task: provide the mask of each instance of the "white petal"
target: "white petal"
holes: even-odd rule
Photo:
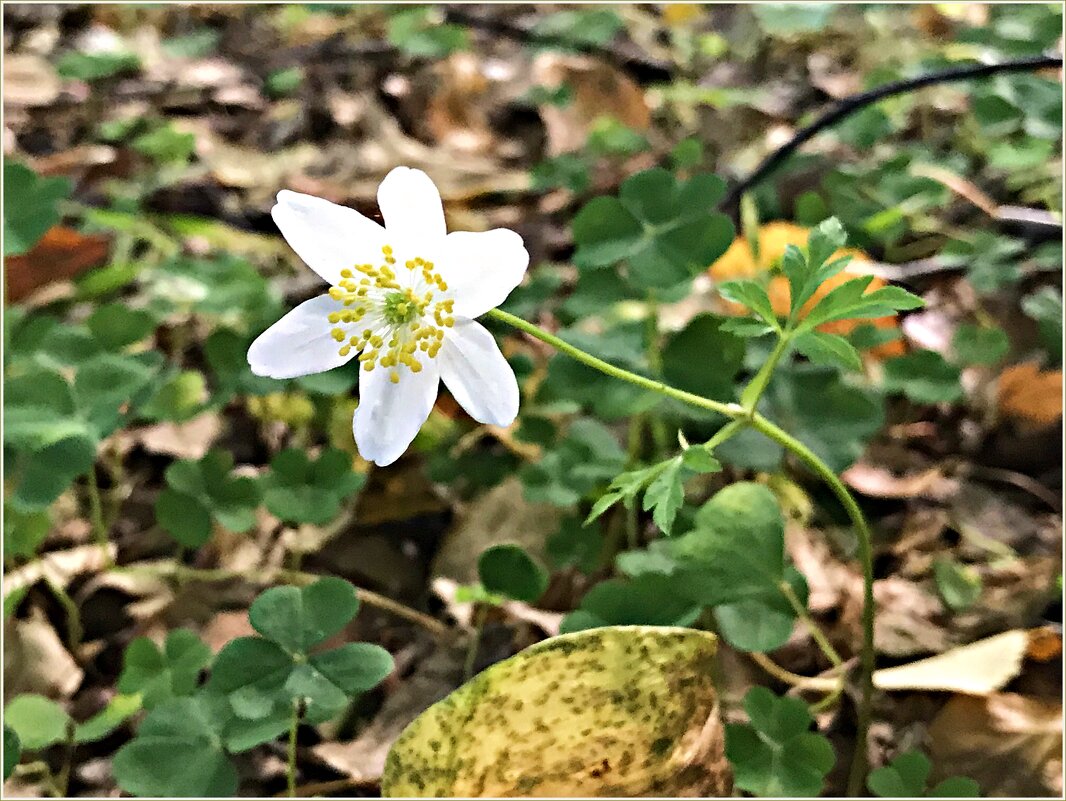
[[[396,167],[384,178],[378,189],[378,202],[392,245],[406,248],[410,246],[417,250],[432,250],[446,236],[446,225],[441,197],[434,183],[424,171],[406,167]],[[433,260],[428,251],[414,254]]]
[[[519,405],[519,390],[515,374],[501,352],[492,335],[480,324],[471,320],[459,319],[451,329],[446,329],[445,341],[438,355],[441,378],[457,402],[478,422],[503,426],[509,425],[517,416]]]
[[[437,263],[441,275],[448,284],[450,294],[455,300],[455,314],[471,318],[477,317],[501,304],[515,287],[521,283],[529,262],[529,255],[519,234],[507,229],[496,229],[485,232],[454,232],[447,235]]]
[[[424,359],[421,373],[413,373],[404,367],[400,369],[401,381],[394,385],[389,379],[390,370],[378,366],[370,372],[360,371],[359,402],[353,420],[353,431],[358,451],[363,458],[382,466],[390,464],[398,459],[406,450],[428,417],[436,399],[439,382],[439,371],[435,359]]]
[[[382,246],[387,243],[385,231],[380,225],[353,209],[335,204],[323,199],[283,189],[277,196],[277,204],[271,209],[272,216],[288,243],[303,261],[330,284],[337,284],[341,278],[340,271],[357,263],[378,263]]]
[[[253,374],[283,379],[327,371],[346,363],[356,355],[340,356],[339,351],[342,344],[333,339],[330,332],[335,327],[328,320],[329,313],[343,309],[343,305],[325,294],[300,304],[260,335],[249,347],[247,358]]]

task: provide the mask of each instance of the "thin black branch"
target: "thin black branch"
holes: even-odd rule
[[[1002,73],[1033,71],[1039,69],[1063,67],[1062,55],[1042,55],[993,64],[978,64],[952,68],[886,84],[842,99],[812,123],[797,131],[790,140],[767,156],[752,173],[731,188],[719,204],[719,208],[733,208],[743,194],[760,182],[787,159],[802,145],[823,130],[867,106],[885,98],[933,85],[957,81],[983,78]]]

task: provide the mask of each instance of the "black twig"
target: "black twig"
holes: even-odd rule
[[[890,83],[841,99],[813,122],[797,131],[790,140],[769,154],[750,175],[733,186],[718,204],[718,208],[733,208],[741,196],[765,178],[787,159],[802,145],[820,132],[861,109],[882,99],[937,84],[988,77],[999,73],[1022,72],[1063,66],[1062,55],[1041,55],[993,64],[978,64],[952,68]]]

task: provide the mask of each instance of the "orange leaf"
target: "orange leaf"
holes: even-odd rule
[[[1039,427],[1048,427],[1063,417],[1063,375],[1061,370],[1040,371],[1035,363],[1029,362],[1008,367],[1000,374],[998,384],[999,411],[1005,416],[1024,421]]]
[[[10,302],[18,302],[45,285],[71,279],[91,269],[107,262],[110,252],[110,239],[105,235],[84,235],[73,229],[63,226],[53,226],[31,250],[24,254],[6,257],[4,261],[6,289],[6,299]]]

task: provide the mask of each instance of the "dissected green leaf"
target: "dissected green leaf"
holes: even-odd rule
[[[493,666],[418,717],[398,738],[387,756],[381,791],[387,797],[532,795],[566,797],[712,796],[729,794],[728,766],[724,763],[712,675],[715,640],[713,635],[693,630],[631,626],[603,628],[549,639]]]

